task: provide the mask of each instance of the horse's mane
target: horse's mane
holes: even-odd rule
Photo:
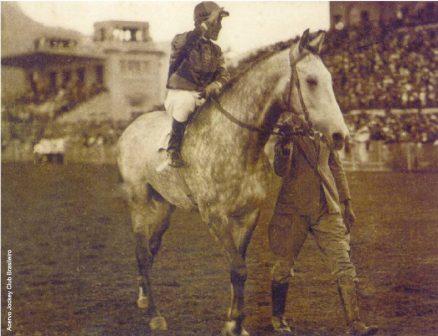
[[[266,60],[277,53],[289,48],[300,40],[300,36],[296,36],[296,37],[285,41],[281,41],[271,45],[264,47],[260,48],[253,52],[248,56],[240,60],[236,66],[227,67],[231,75],[231,79],[226,83],[224,87],[224,91],[227,91],[229,89],[245,75],[256,65]],[[318,35],[322,30],[317,30],[319,31],[310,34],[310,39],[311,39]]]
[[[224,87],[224,91],[226,91],[232,87],[256,65],[266,60],[275,54],[288,48],[299,40],[299,37],[285,41],[281,41],[271,45],[258,49],[252,53],[248,56],[240,60],[236,66],[230,67],[228,69],[231,75],[231,79],[226,83]]]

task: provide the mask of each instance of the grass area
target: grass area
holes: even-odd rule
[[[115,166],[77,165],[58,166],[54,165],[35,166],[31,164],[2,164],[2,261],[6,260],[6,250],[11,249],[13,253],[13,325],[16,335],[148,335],[148,316],[135,307],[136,291],[136,270],[134,254],[134,241],[130,228],[129,214],[117,187],[118,178]],[[438,174],[370,173],[349,173],[349,177],[358,221],[352,232],[353,259],[365,284],[374,288],[375,295],[361,301],[364,318],[377,323],[383,328],[381,335],[438,335],[438,250],[436,246],[438,235]],[[169,324],[169,331],[164,335],[217,335],[222,327],[228,303],[229,277],[219,245],[213,240],[197,214],[176,211],[155,266],[153,278],[159,305]],[[288,301],[288,318],[293,321],[300,335],[340,335],[345,328],[334,283],[319,255],[313,241],[309,238],[300,257]],[[247,329],[254,335],[270,335],[267,327],[270,315],[269,276],[270,263],[266,230],[270,213],[266,210],[248,251],[249,277],[247,284]],[[5,331],[5,309],[1,328]],[[6,300],[4,286],[1,299]]]

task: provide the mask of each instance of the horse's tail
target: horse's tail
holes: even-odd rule
[[[124,180],[121,171],[122,167],[121,166],[121,156],[120,143],[121,137],[120,137],[117,142],[115,148],[115,153],[116,162],[118,169],[117,168],[118,174],[118,183],[123,183]]]
[[[120,145],[121,141],[121,137],[120,137],[115,147],[115,154],[117,166],[118,167],[117,172],[117,191],[125,200],[129,200],[130,191],[129,188],[128,184],[125,179],[122,170],[123,170],[121,156],[121,150]]]
[[[119,184],[123,184],[124,182],[124,180],[122,174],[121,174],[119,169],[116,171],[118,172],[118,176],[117,183]]]

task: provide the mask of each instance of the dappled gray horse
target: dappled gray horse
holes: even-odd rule
[[[181,154],[188,165],[180,169],[168,168],[158,169],[166,159],[166,154],[159,149],[164,133],[170,129],[171,118],[162,111],[148,113],[138,118],[125,130],[118,143],[118,165],[128,194],[133,227],[136,238],[136,251],[140,280],[137,304],[139,308],[148,309],[152,317],[150,323],[151,329],[163,330],[167,328],[166,321],[157,310],[150,284],[150,273],[154,258],[159,250],[162,236],[169,227],[169,218],[175,207],[191,210],[196,209],[214,236],[224,247],[229,265],[232,288],[231,303],[223,335],[248,335],[243,326],[244,286],[247,276],[245,254],[260,213],[260,208],[265,201],[271,187],[273,174],[266,155],[263,150],[276,121],[283,112],[293,110],[301,114],[305,110],[313,127],[323,133],[334,146],[344,139],[348,132],[333,92],[331,77],[318,55],[324,36],[321,32],[312,39],[306,30],[298,43],[289,49],[274,53],[258,62],[227,86],[216,102],[207,102],[187,128]],[[266,131],[255,131],[255,126]]]

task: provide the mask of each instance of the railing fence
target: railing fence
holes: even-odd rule
[[[438,147],[432,144],[410,143],[400,143],[388,144],[378,141],[372,141],[368,143],[356,142],[349,146],[349,149],[341,151],[341,159],[343,160],[346,170],[361,171],[438,171]],[[99,145],[88,147],[81,145],[74,145],[70,144],[67,147],[64,157],[64,163],[116,164],[115,146]],[[22,143],[18,141],[10,141],[6,147],[2,149],[2,162],[25,161],[34,161],[33,149],[30,143]]]

